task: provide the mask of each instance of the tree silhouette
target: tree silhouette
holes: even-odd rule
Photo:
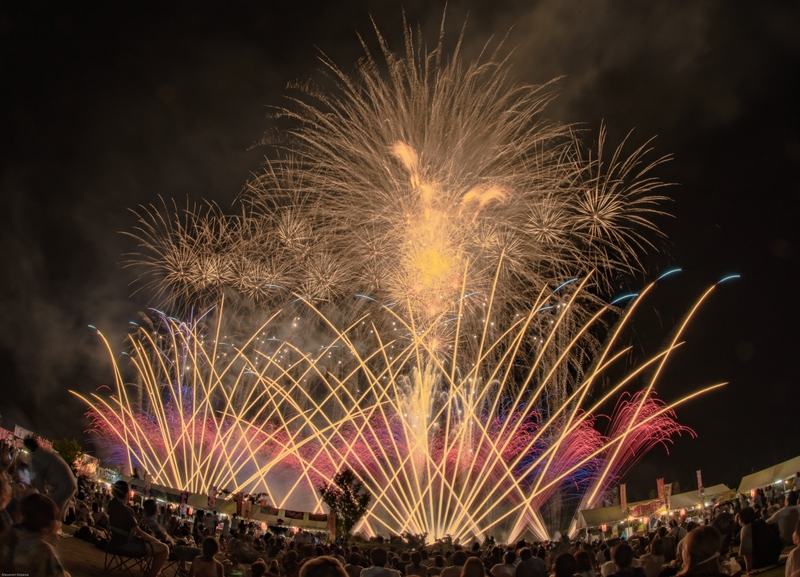
[[[337,532],[348,536],[352,529],[366,513],[372,496],[358,477],[348,467],[337,473],[330,482],[322,485],[317,488],[322,500],[336,517]]]
[[[77,440],[74,439],[70,440],[65,438],[63,439],[54,441],[52,445],[53,450],[60,454],[63,459],[72,467],[79,458],[80,458],[83,452],[81,445]]]

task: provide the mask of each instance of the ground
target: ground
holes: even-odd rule
[[[64,526],[63,531],[63,536],[59,536],[56,546],[57,553],[64,569],[70,573],[71,577],[103,577],[108,574],[104,571],[104,552],[88,542],[70,536],[76,528]]]

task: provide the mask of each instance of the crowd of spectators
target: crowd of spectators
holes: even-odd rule
[[[176,561],[182,574],[197,577],[223,577],[241,575],[256,577],[688,577],[718,577],[752,572],[776,564],[784,548],[795,546],[785,557],[785,577],[800,577],[800,510],[797,490],[779,492],[772,486],[756,492],[754,498],[717,504],[704,519],[675,519],[658,523],[649,532],[626,537],[575,542],[565,538],[554,542],[518,543],[506,546],[412,545],[379,539],[358,545],[327,544],[308,531],[286,534],[271,534],[260,523],[200,510],[182,516],[176,506],[136,497],[124,480],[110,486],[78,478],[64,479],[66,464],[55,461],[57,455],[29,446],[33,460],[4,462],[0,474],[0,565],[4,573],[66,576],[54,548],[62,522],[77,526],[75,535],[124,553],[149,557],[149,577],[157,577],[168,560]]]

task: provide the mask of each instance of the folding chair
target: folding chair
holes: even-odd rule
[[[183,574],[188,574],[188,571],[184,570],[186,572],[182,574],[181,567],[181,559],[177,557],[176,553],[172,549],[169,556],[167,560],[162,568],[162,573],[165,575],[171,575],[167,571],[171,571],[172,577],[178,577]],[[185,564],[189,562],[184,561]]]
[[[108,572],[118,570],[128,574],[132,577],[136,577],[134,571],[137,570],[145,575],[149,570],[152,559],[152,555],[145,552],[146,550],[139,553],[133,553],[129,551],[124,551],[112,544],[112,538],[106,542],[105,549],[104,571]],[[107,527],[110,535],[123,535],[127,540],[128,536],[125,532],[113,527]]]

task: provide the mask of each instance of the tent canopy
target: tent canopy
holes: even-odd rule
[[[744,476],[739,486],[739,492],[747,494],[752,489],[763,487],[770,485],[794,475],[800,470],[800,456],[794,458],[763,470]]]
[[[590,527],[595,527],[604,524],[619,522],[627,518],[627,516],[619,506],[612,506],[610,507],[603,507],[594,509],[582,510],[581,514],[586,525]]]
[[[775,476],[779,479],[786,479],[795,475],[800,471],[800,456],[799,456],[775,466]]]
[[[718,484],[704,489],[704,496],[701,501],[699,490],[691,491],[670,496],[670,506],[672,510],[678,509],[695,507],[703,500],[709,499],[716,495],[729,491],[729,488],[723,484]]]

